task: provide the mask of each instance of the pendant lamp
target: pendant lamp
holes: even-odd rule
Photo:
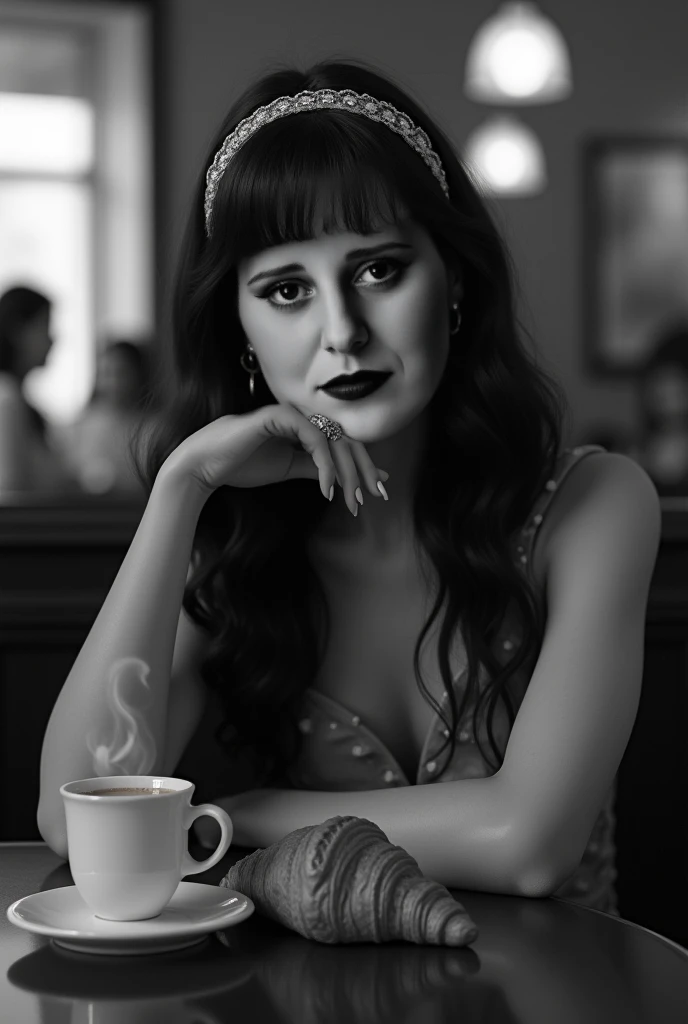
[[[466,58],[464,89],[466,96],[477,102],[499,105],[511,104],[520,105],[556,102],[569,96],[572,90],[570,60],[567,46],[562,34],[549,18],[545,17],[534,2],[504,2],[493,16],[484,23],[473,39]]]
[[[535,133],[519,119],[511,115],[494,115],[475,129],[468,137],[462,151],[463,162],[476,174],[479,184],[490,194],[507,197],[532,196],[543,192],[547,186],[546,162],[542,147]]]

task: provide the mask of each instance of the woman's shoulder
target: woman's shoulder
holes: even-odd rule
[[[563,480],[574,467],[584,459],[591,455],[601,453],[608,457],[613,454],[601,445],[592,443],[564,448],[560,451],[557,457],[551,479],[556,484]],[[552,490],[552,488],[545,484],[545,490]]]
[[[539,526],[556,493],[560,490],[562,484],[577,465],[588,456],[597,453],[609,454],[605,448],[597,444],[588,444],[560,450],[550,474],[537,494],[527,521],[524,525],[524,530],[530,525]]]
[[[608,458],[613,457],[609,451],[599,444],[585,444],[561,449],[558,454],[549,476],[537,496],[536,504],[548,505],[561,485],[578,465],[590,456],[601,454]]]

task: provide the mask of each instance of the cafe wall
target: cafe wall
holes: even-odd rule
[[[623,430],[633,428],[636,402],[633,386],[622,378],[591,378],[583,364],[583,307],[581,146],[586,135],[688,135],[688,94],[685,47],[687,10],[674,0],[656,0],[649,9],[646,0],[543,0],[540,7],[562,30],[571,54],[575,90],[569,99],[549,105],[517,108],[518,117],[535,132],[545,151],[549,181],[546,191],[537,197],[501,199],[496,208],[518,266],[523,293],[521,316],[535,337],[545,365],[561,379],[571,402],[571,442],[577,441],[591,423],[612,421]],[[476,104],[462,95],[466,50],[476,30],[498,7],[496,0],[465,0],[451,4],[444,0],[352,0],[339,4],[323,4],[321,0],[261,0],[260,5],[211,0],[169,0],[162,5],[159,46],[161,95],[160,158],[164,172],[160,181],[160,290],[167,287],[193,182],[216,124],[246,81],[270,63],[293,61],[302,66],[327,56],[360,56],[392,74],[432,111],[459,150],[467,135],[496,109]]]

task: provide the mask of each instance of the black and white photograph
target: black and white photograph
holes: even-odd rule
[[[685,1024],[688,1001],[688,247],[688,6],[669,0],[586,0],[324,3],[320,0],[0,0],[0,880],[0,1019],[16,1024]]]

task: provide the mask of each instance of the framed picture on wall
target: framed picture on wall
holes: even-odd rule
[[[586,370],[596,376],[634,376],[641,368],[666,331],[685,321],[688,326],[688,137],[590,137],[583,143],[583,233],[582,256],[583,310],[583,349]]]

